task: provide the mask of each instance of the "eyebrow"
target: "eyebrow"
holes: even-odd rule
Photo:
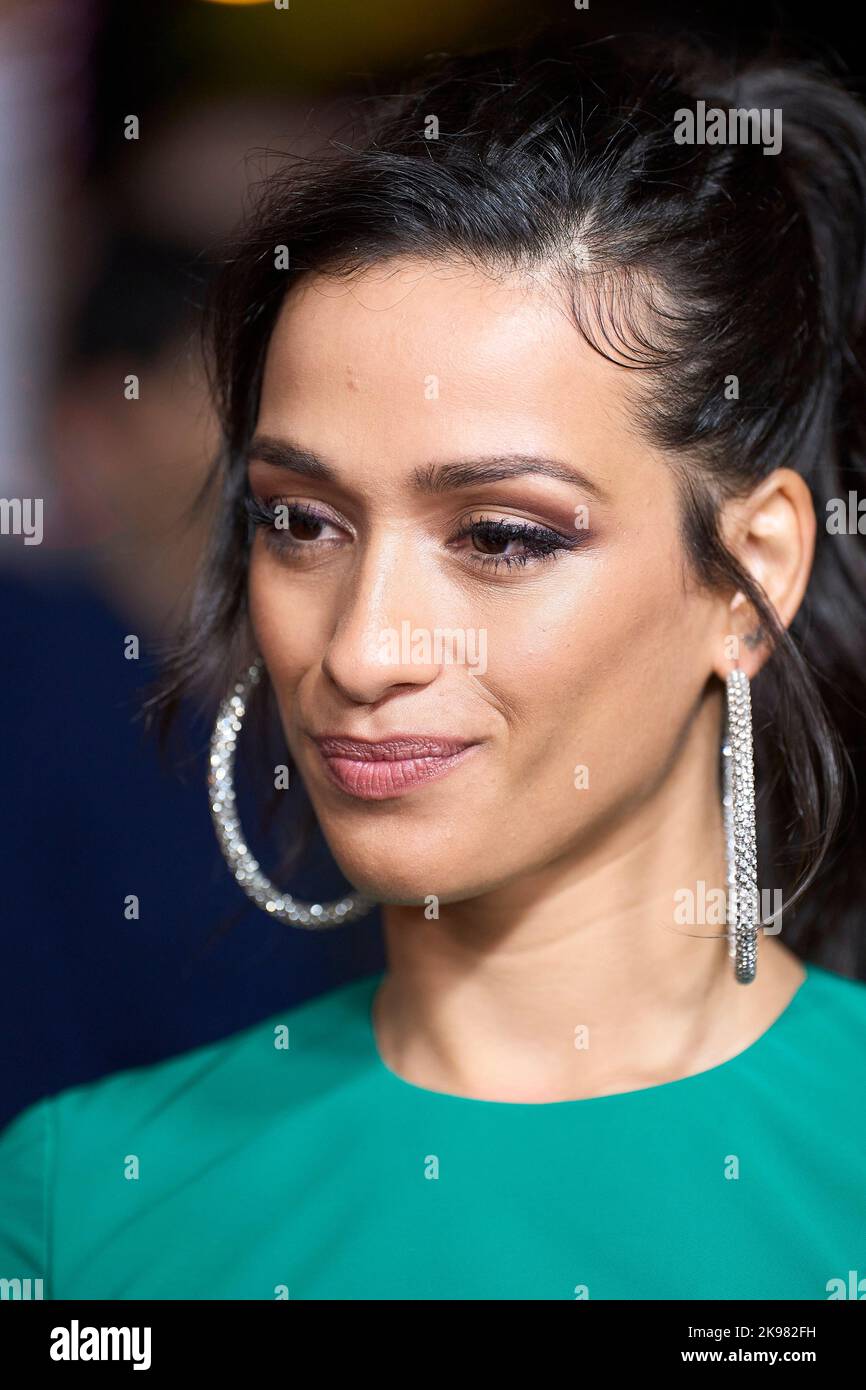
[[[429,462],[412,470],[410,480],[414,490],[425,495],[433,495],[474,485],[497,482],[524,475],[543,475],[578,487],[599,502],[608,501],[607,494],[581,470],[551,458],[520,453],[508,453],[481,457],[465,461]],[[262,435],[254,438],[246,450],[248,462],[257,461],[320,481],[341,485],[339,471],[315,453],[298,446],[291,441]]]

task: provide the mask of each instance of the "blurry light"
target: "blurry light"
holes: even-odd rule
[[[205,0],[209,3],[233,5],[272,4],[274,0]]]

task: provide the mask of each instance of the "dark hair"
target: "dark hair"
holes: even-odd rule
[[[160,701],[167,710],[195,686],[221,693],[248,652],[245,586],[249,542],[243,457],[254,424],[268,340],[287,289],[309,270],[344,276],[400,254],[464,260],[489,270],[551,268],[571,295],[575,324],[598,351],[643,376],[637,410],[646,436],[667,451],[681,492],[683,544],[698,581],[751,599],[772,651],[753,686],[760,876],[795,892],[785,938],[799,954],[846,973],[866,975],[861,919],[866,859],[856,844],[856,785],[865,773],[863,649],[866,612],[866,555],[861,534],[831,534],[823,523],[830,498],[845,497],[864,482],[864,295],[866,291],[866,113],[840,77],[812,61],[768,56],[733,65],[692,39],[657,48],[620,39],[568,47],[554,28],[517,47],[442,58],[395,96],[377,99],[365,138],[287,162],[266,180],[251,219],[223,270],[209,323],[214,388],[224,427],[225,450],[213,476],[223,501],[190,623],[170,661]],[[817,552],[808,591],[789,632],[781,626],[765,595],[722,544],[716,525],[721,501],[747,492],[780,465],[795,468],[810,486],[818,518]],[[677,113],[703,100],[713,108],[781,109],[784,147],[770,155],[758,143],[680,144],[673,139]],[[724,383],[735,374],[742,398],[728,400]],[[288,248],[289,270],[276,268],[276,247]]]

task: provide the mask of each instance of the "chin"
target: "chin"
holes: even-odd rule
[[[438,847],[430,845],[428,840],[416,851],[404,840],[389,844],[364,845],[355,840],[329,840],[329,848],[340,870],[354,888],[376,902],[424,907],[432,895],[442,903],[473,897],[487,886],[453,863],[453,844],[444,843]]]

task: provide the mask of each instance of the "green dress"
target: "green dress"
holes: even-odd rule
[[[810,965],[805,979],[779,1019],[743,1052],[715,1067],[669,1083],[607,1096],[538,1104],[478,1100],[427,1090],[398,1077],[380,1059],[369,1009],[382,974],[368,976],[185,1054],[79,1085],[31,1105],[0,1133],[0,1278],[3,1297],[110,1299],[764,1299],[866,1298],[866,985]]]

